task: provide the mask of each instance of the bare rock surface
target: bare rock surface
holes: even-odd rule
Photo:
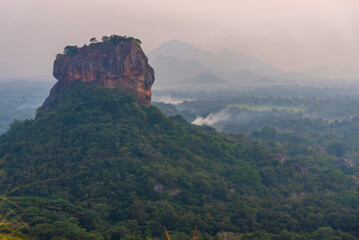
[[[44,102],[43,107],[48,107],[51,101],[61,93],[67,90],[70,86],[72,82],[79,80],[91,84],[98,84],[109,88],[122,87],[126,92],[130,92],[136,94],[139,102],[148,106],[151,101],[151,88],[154,81],[154,70],[148,63],[148,59],[142,50],[140,46],[133,41],[123,41],[115,45],[108,42],[97,43],[79,48],[77,54],[73,56],[60,55],[55,60],[53,68],[53,75],[58,81],[52,88],[49,96]]]

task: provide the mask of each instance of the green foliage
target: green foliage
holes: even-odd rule
[[[261,130],[261,135],[263,139],[274,139],[277,135],[277,130],[273,127],[267,127],[269,126],[265,127]]]
[[[0,197],[0,210],[1,208],[0,217],[1,220],[0,225],[0,239],[19,240],[27,240],[32,238],[23,232],[28,232],[29,228],[27,224],[23,221],[22,216],[18,215],[20,206],[12,201],[11,199],[6,196],[8,194],[2,194]]]
[[[118,45],[120,43],[124,41],[133,41],[136,45],[140,46],[141,45],[141,41],[138,39],[132,37],[122,36],[116,35],[114,34],[109,37],[107,36],[103,36],[102,38],[102,42],[105,43],[110,43],[114,45]]]
[[[328,145],[326,149],[328,153],[334,155],[338,157],[342,157],[346,151],[346,147],[343,143],[339,142],[333,142],[335,143],[331,143],[329,146]]]
[[[359,220],[358,197],[358,184],[355,176],[351,176],[337,167],[336,157],[328,155],[322,146],[301,144],[299,140],[289,141],[281,133],[277,133],[275,142],[269,140],[264,143],[254,142],[243,136],[235,135],[222,135],[209,128],[190,125],[178,116],[166,117],[155,107],[146,107],[136,103],[136,97],[118,88],[109,89],[96,85],[88,85],[79,81],[51,103],[52,109],[39,109],[34,120],[15,121],[8,132],[0,137],[0,191],[5,192],[7,188],[13,188],[29,179],[38,183],[17,190],[12,194],[18,205],[22,207],[19,213],[31,227],[31,233],[37,239],[133,239],[160,239],[164,237],[162,225],[167,226],[173,239],[190,239],[194,226],[198,225],[198,239],[317,239],[331,238],[353,239],[358,238]],[[308,173],[301,174],[294,171],[293,162],[308,168]],[[279,161],[277,153],[287,152],[289,157],[284,162]],[[336,141],[325,139],[324,146]]]
[[[97,39],[94,37],[90,39],[90,42],[93,43],[97,43]]]
[[[109,37],[110,36],[103,36],[102,39],[102,43],[97,41],[98,40],[94,37],[90,39],[90,46],[93,47],[98,47],[100,44],[105,43],[110,43],[115,46],[124,41],[130,41],[134,42],[137,46],[141,46],[141,42],[139,39],[131,37],[124,36],[120,36],[114,34]],[[62,57],[63,56],[72,57],[78,54],[80,50],[77,46],[71,46],[69,45],[65,47],[63,53],[58,53],[56,56],[56,58]]]
[[[324,240],[338,239],[339,238],[334,238],[334,230],[329,227],[322,227],[320,228],[314,232],[312,237],[313,239]]]
[[[65,47],[63,53],[63,55],[68,57],[72,57],[78,54],[79,52],[79,48],[76,46],[71,46],[69,45]]]
[[[250,166],[246,166],[248,167],[242,167],[238,168],[232,176],[231,179],[234,182],[241,185],[244,184],[256,189],[260,188],[261,184],[261,178],[259,172],[252,167]]]
[[[109,42],[109,38],[111,37],[105,36],[102,37],[102,42],[106,43]]]

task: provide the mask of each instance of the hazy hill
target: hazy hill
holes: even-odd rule
[[[235,52],[224,49],[217,54],[199,49],[187,43],[175,40],[163,44],[149,54],[149,60],[156,70],[156,83],[154,86],[155,89],[169,87],[180,86],[191,81],[190,79],[197,79],[201,78],[200,82],[204,84],[206,83],[219,88],[223,87],[223,81],[214,82],[209,78],[203,78],[203,74],[213,74],[233,85],[250,84],[264,84],[268,83],[272,84],[274,78],[278,79],[282,81],[287,81],[285,72],[279,70],[261,61],[254,56]]]
[[[195,61],[215,71],[220,72],[228,72],[235,71],[240,69],[245,70],[249,70],[255,72],[259,74],[274,75],[280,74],[281,71],[272,66],[263,62],[254,56],[236,52],[231,51],[227,49],[224,49],[217,54],[199,49],[187,43],[176,40],[174,40],[163,44],[156,49],[152,51],[149,55],[150,62],[156,61],[154,60],[161,55],[174,57],[180,60],[187,61]]]
[[[208,61],[209,60],[213,60],[216,56],[216,54],[206,51],[197,48],[187,43],[181,41],[175,40],[172,41],[164,43],[154,50],[148,54],[148,56],[150,63],[154,62],[160,55],[173,57],[174,58],[184,61],[196,61],[199,63],[204,63]]]
[[[1,180],[0,189],[2,193],[22,185],[33,182],[37,183],[19,189],[15,194],[26,198],[17,198],[17,203],[23,205],[26,222],[32,223],[32,234],[38,239],[50,239],[55,236],[61,236],[68,239],[107,239],[123,239],[130,236],[140,239],[150,236],[162,235],[162,224],[179,232],[188,233],[195,225],[200,224],[203,238],[208,233],[214,234],[221,228],[214,223],[206,223],[205,216],[201,209],[206,204],[230,200],[229,189],[235,187],[228,177],[234,166],[247,165],[243,156],[244,147],[201,130],[186,123],[181,117],[167,118],[157,108],[138,105],[134,96],[125,94],[118,89],[111,90],[97,85],[88,86],[82,82],[78,82],[53,102],[53,112],[40,109],[35,119],[12,124],[11,129],[0,137]],[[258,182],[254,182],[257,189]]]
[[[357,69],[345,69],[341,71],[335,71],[323,66],[321,67],[320,67],[303,71],[303,73],[308,75],[309,76],[317,78],[326,79],[346,79],[351,80],[349,79],[358,80],[359,78],[359,70]]]
[[[210,68],[206,67],[199,63],[194,61],[188,61],[180,60],[176,58],[169,56],[159,55],[151,64],[156,70],[155,75],[156,73],[156,80],[154,84],[154,88],[159,88],[165,86],[177,83],[181,80],[195,76],[201,74],[213,72]]]
[[[151,64],[155,66],[156,72],[156,79],[163,84],[155,86],[167,87],[169,83],[177,82],[177,86],[181,83],[180,81],[188,78],[192,78],[199,74],[208,73],[212,73],[226,80],[239,87],[250,84],[256,86],[276,85],[281,84],[289,85],[320,86],[335,86],[340,85],[355,84],[355,80],[359,78],[359,72],[355,69],[351,69],[340,71],[334,71],[324,67],[308,70],[287,72],[272,66],[262,61],[254,56],[236,52],[226,49],[224,49],[218,53],[214,53],[202,50],[182,41],[174,40],[163,44],[156,49],[149,53],[149,59]]]
[[[0,190],[3,194],[14,188],[7,196],[16,204],[4,209],[14,209],[21,220],[30,224],[30,235],[37,239],[144,239],[148,237],[159,240],[163,234],[162,225],[166,225],[174,239],[187,239],[197,224],[200,240],[218,239],[223,231],[227,234],[241,233],[241,239],[280,239],[284,236],[294,239],[321,239],[327,232],[341,239],[356,239],[359,222],[357,192],[353,190],[356,180],[348,177],[341,170],[335,169],[336,162],[305,147],[299,149],[301,158],[288,159],[282,163],[257,142],[252,143],[244,135],[231,136],[219,135],[212,128],[192,126],[178,116],[168,118],[153,106],[147,107],[136,102],[136,97],[125,93],[117,88],[111,89],[75,81],[69,89],[52,100],[52,110],[40,109],[34,120],[13,123],[9,131],[0,137]]]
[[[214,74],[210,73],[204,73],[206,74],[201,74],[197,75],[194,77],[183,80],[179,83],[185,84],[196,85],[224,85],[222,86],[229,84],[229,82],[219,77]]]

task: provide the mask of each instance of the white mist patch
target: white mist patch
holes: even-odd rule
[[[169,96],[163,96],[159,97],[156,98],[155,96],[152,100],[152,101],[163,102],[163,103],[176,105],[184,102],[185,101],[191,101],[194,99],[188,99],[176,98]]]
[[[214,127],[220,123],[229,121],[230,120],[232,116],[231,115],[228,111],[229,108],[227,106],[226,108],[216,113],[211,113],[207,116],[205,118],[198,116],[192,123],[192,124],[202,126],[202,125],[206,125]]]

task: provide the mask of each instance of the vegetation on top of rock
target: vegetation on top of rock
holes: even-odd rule
[[[102,38],[102,43],[112,43],[110,44],[116,45],[124,41],[132,41],[138,45],[139,46],[140,46],[142,42],[139,39],[131,37],[124,36],[120,36],[114,34],[109,37],[110,36],[103,36]],[[90,45],[95,44],[100,44],[101,42],[95,42]],[[92,39],[91,37],[90,42],[92,42],[93,38]]]
[[[107,36],[103,36],[102,38],[102,42],[98,42],[96,38],[94,37],[90,39],[90,46],[98,46],[98,44],[105,43],[110,43],[114,45],[116,45],[124,41],[133,41],[136,45],[140,46],[142,42],[138,39],[133,37],[124,36],[120,36],[114,34],[109,37]],[[58,53],[56,56],[56,58],[63,56],[72,57],[78,54],[79,52],[79,48],[76,46],[71,46],[69,45],[65,47],[63,53]]]
[[[123,41],[132,41],[138,45],[142,44],[141,43],[141,41],[139,39],[131,37],[115,35],[115,34],[109,37],[105,37],[106,41],[110,42],[111,44],[116,45]],[[103,36],[103,42],[105,42]]]
[[[90,42],[93,43],[97,43],[97,39],[94,37],[90,39]]]
[[[66,56],[72,57],[78,54],[79,52],[79,48],[75,45],[73,46],[66,46],[64,49],[64,53],[62,53]]]
[[[56,55],[56,58],[63,56],[72,57],[78,54],[79,53],[79,49],[77,45],[71,46],[69,45],[65,47],[63,52],[61,55],[60,53]]]

